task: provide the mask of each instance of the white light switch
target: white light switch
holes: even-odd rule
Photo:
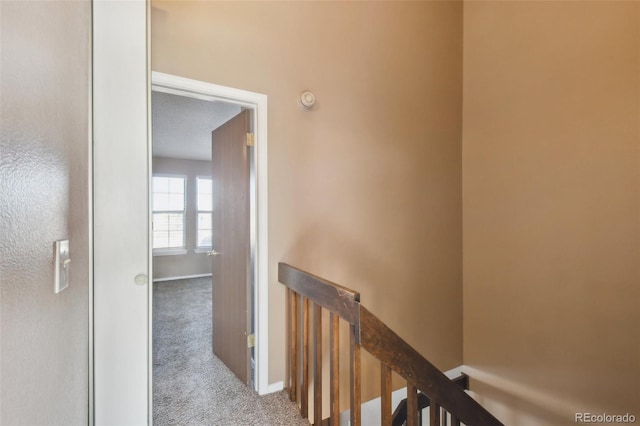
[[[54,288],[54,292],[57,294],[69,286],[69,278],[70,264],[71,260],[69,256],[69,240],[61,240],[59,241],[55,241],[54,246],[54,261],[55,267]]]

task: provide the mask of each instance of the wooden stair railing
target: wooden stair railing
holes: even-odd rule
[[[359,293],[306,272],[284,263],[279,263],[279,281],[287,287],[287,343],[288,351],[285,383],[291,400],[299,403],[302,417],[308,419],[309,360],[313,358],[314,398],[314,426],[323,425],[322,412],[322,309],[329,311],[330,395],[330,417],[323,422],[332,426],[339,425],[340,408],[339,365],[339,320],[343,320],[349,323],[350,426],[361,426],[361,417],[360,351],[361,347],[381,361],[381,412],[382,426],[392,425],[391,389],[391,375],[393,370],[407,380],[407,426],[417,426],[419,407],[418,389],[429,399],[430,426],[446,426],[450,420],[452,426],[463,424],[469,426],[500,426],[500,422],[374,315],[361,305]],[[313,339],[310,347],[309,322],[313,323]]]
[[[350,324],[350,385],[351,425],[360,425],[360,314],[359,293],[302,271],[280,262],[279,267],[279,281],[287,286],[287,333],[288,349],[286,383],[291,401],[299,401],[302,418],[308,418],[309,361],[309,326],[311,311],[313,315],[313,340],[314,414],[314,425],[322,425],[322,364],[321,360],[322,348],[321,307],[329,311],[330,337],[330,425],[338,425],[340,412],[339,405],[339,320],[343,319]]]

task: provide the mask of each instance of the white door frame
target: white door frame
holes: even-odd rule
[[[267,99],[266,95],[157,72],[153,71],[151,77],[151,89],[155,91],[210,101],[221,101],[234,104],[253,110],[252,119],[252,126],[255,136],[255,155],[252,156],[253,164],[255,188],[251,188],[251,254],[253,282],[254,306],[253,316],[254,320],[253,328],[255,332],[255,390],[260,394],[265,394],[278,389],[270,388],[268,381],[268,247],[267,158]],[[152,362],[149,366],[149,374],[152,375]],[[151,334],[151,315],[149,325],[149,334]]]

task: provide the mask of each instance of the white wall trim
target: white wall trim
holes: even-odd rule
[[[284,381],[278,381],[280,382],[273,383],[268,386],[268,393],[272,393],[280,391],[284,389]]]
[[[88,313],[89,317],[88,322],[88,358],[88,389],[89,393],[88,410],[88,426],[95,426],[94,387],[94,239],[93,235],[94,231],[94,221],[93,217],[94,213],[94,201],[93,138],[94,131],[93,126],[93,104],[94,100],[93,95],[93,78],[94,73],[93,66],[93,57],[94,53],[93,42],[93,17],[92,15],[91,32],[91,48],[90,76],[89,105],[88,141],[88,156],[87,160],[88,168],[88,220],[89,230],[88,235],[89,253],[89,266]]]
[[[584,411],[584,401],[578,401],[577,399],[556,393],[551,392],[547,389],[542,389],[499,375],[466,365],[461,365],[462,371],[475,381],[480,382],[493,388],[511,397],[515,400],[526,401],[527,405],[533,409],[534,407],[545,412],[553,413],[562,418],[573,419],[576,413]],[[494,400],[485,396],[484,400],[480,401],[482,405],[491,410],[494,415],[506,416],[510,413],[514,413],[513,405],[510,407],[503,406]],[[606,407],[602,406],[601,407],[589,406],[590,412],[606,412]],[[484,397],[471,390],[470,396],[483,398]],[[499,411],[501,408],[505,410],[502,414]]]
[[[268,369],[269,365],[268,354],[268,278],[268,226],[267,143],[267,95],[218,85],[157,72],[152,72],[152,90],[177,95],[212,101],[223,101],[254,110],[253,119],[256,153],[253,157],[256,180],[256,259],[254,272],[256,301],[254,314],[257,324],[254,324],[256,343],[256,357],[255,386],[259,394],[264,394],[272,392],[268,380]]]
[[[153,279],[153,282],[162,282],[175,280],[186,279],[198,278],[205,277],[210,277],[212,276],[211,272],[206,274],[202,274],[188,275],[172,277],[162,278],[157,278]]]

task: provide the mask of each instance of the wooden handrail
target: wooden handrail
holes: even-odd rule
[[[424,393],[433,401],[455,415],[462,422],[469,425],[500,425],[499,421],[462,390],[434,366],[367,309],[361,305],[360,311],[361,325],[361,341],[362,347],[390,368],[406,379],[408,383],[414,386]]]
[[[302,296],[311,300],[315,303],[336,314],[353,325],[359,323],[360,294],[353,290],[303,271],[285,263],[279,263],[279,281],[290,289]]]
[[[284,263],[279,263],[279,281],[287,287],[287,344],[288,352],[286,386],[292,401],[299,401],[301,414],[306,419],[308,415],[308,364],[312,355],[314,378],[314,424],[318,426],[322,424],[339,425],[339,419],[339,346],[338,327],[340,318],[350,324],[349,355],[349,384],[351,426],[361,426],[360,349],[364,349],[381,361],[381,401],[383,425],[391,425],[391,369],[407,380],[407,426],[418,424],[419,400],[426,395],[430,403],[430,425],[437,426],[447,423],[447,412],[451,415],[452,424],[457,425],[461,422],[468,426],[502,426],[500,422],[367,309],[360,304],[360,294],[353,290],[326,280]],[[322,307],[330,312],[329,340],[331,360],[330,365],[330,418],[322,420]],[[309,323],[313,324],[313,354],[309,353]],[[297,308],[302,306],[302,313]]]

